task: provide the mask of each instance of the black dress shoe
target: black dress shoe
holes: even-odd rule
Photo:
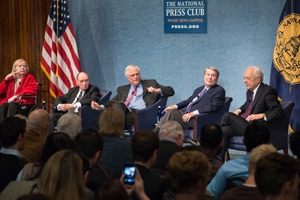
[[[198,140],[192,139],[188,139],[187,141],[191,144],[195,146],[200,146],[200,144]]]

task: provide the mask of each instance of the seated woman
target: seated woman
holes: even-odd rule
[[[100,134],[104,134],[104,146],[100,161],[100,165],[105,169],[111,178],[115,171],[123,168],[124,163],[133,163],[133,157],[131,147],[131,140],[126,139],[121,137],[123,133],[124,125],[124,117],[119,110],[109,107],[104,110],[101,114],[99,118]]]
[[[18,108],[19,108],[18,104],[20,96],[25,94],[32,95],[36,95],[37,88],[37,84],[35,79],[33,75],[29,74],[29,68],[25,60],[19,59],[14,62],[12,69],[12,72],[6,76],[0,84],[0,122],[7,117],[13,116],[18,113]],[[21,102],[23,104],[35,104],[34,99],[22,99]]]

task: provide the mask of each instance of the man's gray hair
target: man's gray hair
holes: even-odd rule
[[[128,75],[128,71],[133,68],[137,68],[137,69],[140,73],[140,70],[138,66],[131,64],[132,65],[128,65],[125,69],[124,74],[125,72],[125,77],[129,76]]]
[[[176,139],[178,135],[181,135],[183,139],[184,138],[184,134],[182,126],[177,122],[172,120],[168,121],[161,126],[159,133],[159,137],[163,136],[167,136],[167,135],[171,138]]]
[[[250,66],[247,68],[252,68],[254,70],[253,73],[255,77],[260,77],[262,83],[263,81],[264,75],[263,71],[260,67],[256,66]]]
[[[73,113],[67,113],[65,114],[59,118],[57,125],[57,131],[59,132],[63,132],[69,135],[71,139],[75,140],[74,139],[78,133],[79,133],[82,131],[81,118],[77,115]]]

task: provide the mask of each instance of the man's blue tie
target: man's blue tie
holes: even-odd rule
[[[198,102],[201,97],[206,93],[207,89],[208,88],[204,88],[199,94],[197,98],[198,99],[196,99],[193,101],[188,105],[186,110],[185,113],[189,113],[192,106],[193,105],[197,102]]]

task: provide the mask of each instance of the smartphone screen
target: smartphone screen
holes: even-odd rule
[[[124,167],[124,183],[127,184],[134,184],[134,180],[136,171],[136,169],[135,165],[131,164],[125,164]]]

